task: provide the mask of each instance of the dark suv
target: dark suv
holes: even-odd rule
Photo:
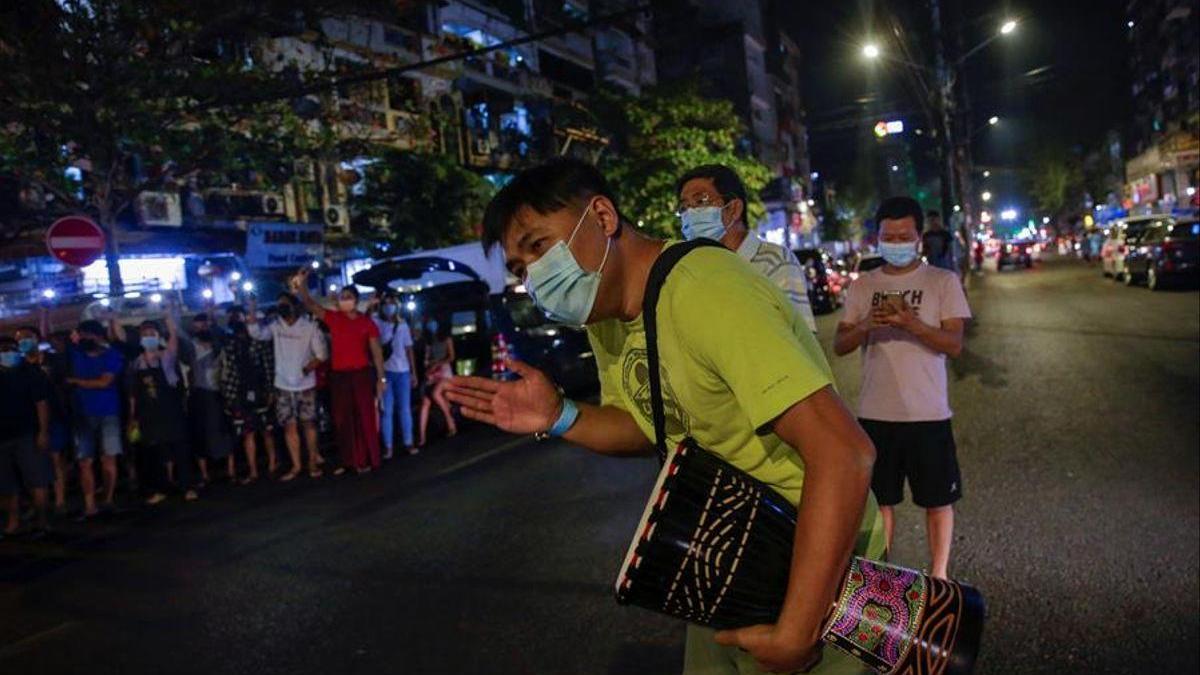
[[[1127,285],[1133,285],[1144,280],[1151,290],[1159,290],[1169,285],[1181,283],[1196,284],[1200,277],[1200,221],[1194,220],[1176,222],[1161,220],[1146,229],[1135,242],[1131,242],[1124,259],[1124,277]]]
[[[504,366],[505,357],[516,358],[542,370],[567,391],[580,392],[596,389],[598,382],[595,360],[584,329],[551,323],[536,307],[521,286],[510,286],[502,293],[492,293],[488,284],[467,264],[441,257],[431,256],[384,261],[354,275],[354,284],[373,288],[377,293],[386,290],[400,294],[404,315],[414,322],[418,317],[433,318],[449,325],[456,352],[455,373],[461,375],[476,375],[506,380],[514,377]]]

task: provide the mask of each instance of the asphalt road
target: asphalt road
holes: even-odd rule
[[[556,443],[539,444],[477,427],[414,458],[397,459],[376,475],[209,489],[201,502],[138,510],[85,526],[64,523],[55,542],[0,541],[0,673],[492,673],[645,675],[680,671],[682,624],[613,603],[610,588],[652,482],[654,460],[609,460]],[[1197,671],[1200,522],[1197,409],[1200,380],[1200,298],[1195,291],[1158,293],[1115,285],[1079,262],[1048,262],[1031,271],[990,273],[972,282],[970,298],[978,317],[949,379],[966,494],[959,507],[952,575],[978,585],[990,600],[990,615],[978,673],[1193,673]],[[917,567],[925,565],[921,513],[906,507],[900,510],[896,560]],[[853,356],[833,361],[842,392],[852,399],[857,390],[858,360]],[[836,317],[820,318],[822,337],[828,345]]]

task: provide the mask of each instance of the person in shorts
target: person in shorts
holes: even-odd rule
[[[118,473],[117,459],[123,452],[120,417],[121,409],[119,379],[124,370],[125,360],[117,350],[108,344],[104,326],[94,319],[81,322],[74,336],[75,343],[70,351],[71,374],[65,381],[75,390],[77,417],[75,425],[76,456],[79,463],[80,485],[84,500],[83,518],[90,518],[98,513],[94,492],[93,460],[101,453],[101,470],[104,488],[102,506],[112,509]]]
[[[8,513],[1,537],[16,534],[19,526],[18,489],[22,484],[31,494],[36,514],[35,536],[47,532],[47,489],[53,480],[49,455],[50,435],[49,382],[39,367],[26,361],[18,349],[18,340],[4,335],[0,340],[0,503]]]
[[[258,480],[256,436],[261,434],[268,457],[268,475],[272,475],[276,470],[274,431],[274,423],[270,413],[273,394],[270,351],[266,344],[251,337],[245,323],[232,320],[229,325],[229,336],[220,355],[219,378],[226,413],[233,427],[234,435],[241,439],[246,458],[248,474],[241,482],[244,486]]]
[[[18,349],[26,363],[40,369],[45,375],[50,386],[48,402],[50,407],[49,448],[53,471],[53,494],[55,511],[60,514],[65,512],[65,496],[66,452],[70,444],[70,414],[67,402],[69,398],[65,383],[68,368],[65,349],[65,335],[60,335],[51,339],[51,350],[45,351],[41,349],[42,336],[48,331],[31,326],[22,326],[14,333],[18,343]],[[43,312],[43,327],[47,323]]]
[[[833,345],[838,356],[861,350],[863,378],[858,410],[861,424],[877,448],[871,485],[882,512],[889,549],[894,531],[894,506],[903,500],[903,482],[908,481],[915,504],[926,509],[927,535],[932,562],[931,575],[946,579],[953,531],[953,505],[963,494],[948,401],[945,357],[956,357],[962,351],[964,322],[972,316],[957,273],[923,262],[918,251],[924,215],[917,201],[907,197],[893,197],[883,202],[875,217],[880,226],[879,249],[886,264],[859,277],[851,287]]]
[[[308,447],[309,477],[321,477],[317,426],[316,371],[324,360],[328,358],[324,337],[317,324],[305,315],[298,299],[289,292],[279,294],[275,307],[277,318],[263,323],[258,320],[254,299],[251,297],[247,319],[247,329],[252,338],[259,341],[272,341],[274,358],[275,420],[282,426],[292,468],[278,479],[284,482],[294,480],[302,470],[300,428],[303,427],[304,439]]]

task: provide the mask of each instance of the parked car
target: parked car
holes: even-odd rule
[[[852,282],[865,273],[885,265],[886,261],[879,254],[863,254],[858,257],[849,276],[850,281]]]
[[[354,275],[353,280],[356,285],[371,287],[377,293],[390,290],[401,295],[405,314],[409,319],[429,318],[448,323],[456,352],[455,373],[507,379],[513,377],[504,364],[507,357],[516,358],[541,369],[567,391],[580,392],[594,389],[598,383],[595,359],[584,329],[552,323],[533,304],[532,300],[520,285],[510,285],[498,293],[471,267],[459,261],[432,255],[383,261]]]
[[[818,249],[793,249],[793,253],[804,270],[807,278],[809,299],[813,312],[818,315],[831,313],[837,310],[841,305],[841,289],[840,284],[835,288],[831,273],[832,269],[832,260],[828,254]]]
[[[1001,270],[1006,264],[1023,267],[1027,269],[1033,267],[1033,249],[1037,244],[1029,241],[1008,241],[999,245],[996,252],[997,262],[997,271]]]
[[[1114,221],[1101,248],[1102,274],[1117,280],[1121,278],[1124,272],[1124,259],[1129,249],[1141,236],[1146,229],[1153,225],[1172,222],[1170,218],[1162,215],[1128,217]]]
[[[1131,285],[1144,281],[1151,290],[1160,290],[1166,286],[1182,283],[1195,284],[1200,278],[1200,220],[1188,220],[1175,222],[1159,221],[1145,229],[1135,245],[1130,247],[1125,256],[1123,273],[1126,284]]]

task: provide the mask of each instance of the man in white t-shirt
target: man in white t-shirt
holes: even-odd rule
[[[390,459],[393,455],[394,437],[394,421],[397,413],[401,421],[402,439],[408,454],[417,454],[417,449],[413,442],[413,429],[411,391],[417,384],[415,377],[415,363],[412,334],[406,321],[400,314],[399,298],[390,294],[380,301],[378,314],[373,318],[380,332],[380,343],[386,354],[384,366],[386,385],[381,403],[381,431],[383,439],[383,459]]]
[[[293,479],[301,472],[301,451],[299,430],[302,425],[309,454],[309,475],[315,478],[321,475],[316,422],[317,412],[315,371],[328,356],[324,337],[316,322],[304,315],[301,303],[292,294],[285,292],[278,296],[276,311],[279,317],[265,325],[258,322],[253,295],[246,316],[247,329],[252,339],[273,341],[274,359],[275,414],[278,422],[283,428],[292,466],[279,480],[287,482]]]
[[[850,287],[843,317],[837,327],[833,350],[840,356],[862,349],[863,377],[858,414],[862,425],[875,444],[877,456],[871,485],[882,511],[889,549],[894,529],[894,506],[903,500],[903,484],[907,477],[915,504],[926,509],[932,575],[946,579],[953,528],[953,504],[961,497],[962,487],[952,429],[946,377],[946,356],[956,357],[962,350],[964,321],[972,316],[956,273],[926,264],[918,252],[924,218],[920,205],[909,197],[893,197],[883,202],[875,217],[880,226],[879,249],[887,264],[858,278]]]
[[[705,237],[715,240],[736,253],[780,288],[799,312],[815,336],[817,329],[811,306],[805,272],[794,256],[787,248],[761,239],[749,233],[745,219],[747,191],[737,172],[723,165],[713,164],[698,167],[687,172],[676,181],[676,192],[678,200],[677,213],[682,223],[682,233],[685,239]]]

